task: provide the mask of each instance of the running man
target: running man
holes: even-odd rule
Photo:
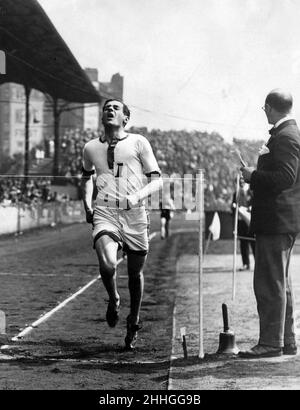
[[[149,221],[144,202],[147,197],[161,188],[162,184],[161,173],[149,142],[146,138],[140,135],[128,133],[124,129],[130,118],[130,112],[127,106],[119,100],[111,99],[106,101],[103,107],[102,120],[105,132],[104,137],[94,139],[85,144],[83,151],[82,186],[83,192],[83,199],[87,222],[93,224],[93,237],[94,245],[98,258],[101,277],[109,297],[106,318],[109,327],[115,327],[119,319],[120,301],[120,296],[117,289],[117,277],[116,273],[118,249],[122,249],[127,253],[128,283],[130,298],[130,312],[127,318],[127,333],[125,339],[125,345],[127,349],[134,349],[137,338],[137,332],[141,329],[140,312],[144,286],[143,270],[149,248],[148,239]],[[96,184],[98,192],[94,210],[92,197],[93,191],[92,174],[96,174]]]
[[[162,201],[160,203],[160,209],[161,235],[161,239],[164,239],[169,237],[169,227],[170,221],[173,217],[173,213],[175,209],[174,203],[170,195],[163,195]]]

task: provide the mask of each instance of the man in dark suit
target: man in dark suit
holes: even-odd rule
[[[242,175],[245,181],[250,183],[250,187],[253,192],[253,198],[250,229],[255,233],[256,242],[254,278],[254,288],[260,324],[258,344],[249,350],[239,353],[240,357],[247,358],[272,357],[284,354],[297,354],[297,348],[294,329],[293,299],[289,269],[289,263],[296,237],[300,230],[300,133],[295,120],[290,116],[293,103],[291,94],[281,89],[275,89],[268,94],[263,108],[269,123],[274,125],[270,132],[271,136],[266,145],[261,148],[256,169],[249,167],[241,167]]]

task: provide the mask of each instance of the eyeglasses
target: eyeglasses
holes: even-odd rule
[[[261,107],[263,111],[267,112],[266,111],[266,110],[268,106],[268,111],[271,111],[272,109],[272,108],[267,102],[265,105]]]

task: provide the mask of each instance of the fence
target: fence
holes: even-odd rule
[[[29,229],[52,225],[63,222],[65,224],[77,222],[83,222],[85,219],[85,215],[81,201],[71,201],[67,202],[52,202],[35,205],[26,205],[23,203],[18,203],[13,205],[5,206],[0,205],[0,235],[7,234],[16,233],[18,234]]]

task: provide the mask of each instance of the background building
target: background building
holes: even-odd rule
[[[102,104],[93,103],[91,104],[67,103],[61,99],[59,102],[59,108],[61,112],[60,118],[59,133],[61,137],[65,134],[67,130],[78,130],[78,132],[85,130],[97,131],[102,128],[101,119],[102,106],[105,100],[111,98],[123,99],[123,77],[118,73],[113,75],[110,82],[99,82],[98,77],[98,70],[94,68],[86,68],[85,70],[93,85],[103,96]],[[23,85],[12,83],[5,83],[0,86],[0,160],[5,157],[11,157],[15,154],[20,153],[24,154],[25,146],[25,91]],[[46,157],[52,157],[54,152],[54,145],[53,140],[54,132],[53,103],[51,98],[36,90],[32,90],[30,94],[30,104],[29,108],[30,112],[29,127],[30,132],[29,145],[29,151],[36,147],[34,156],[38,161]]]
[[[0,161],[2,157],[12,156],[18,153],[24,153],[25,137],[25,91],[23,85],[12,83],[6,83],[0,86]],[[43,132],[44,124],[43,120],[44,112],[44,95],[40,92],[36,90],[32,90],[30,94],[30,106],[29,104],[30,115],[29,119],[30,123],[30,147],[38,145],[43,142]]]
[[[70,129],[89,130],[96,131],[101,129],[101,119],[102,105],[106,99],[111,98],[123,99],[124,79],[119,73],[113,75],[110,82],[100,82],[98,78],[98,70],[95,68],[86,68],[85,71],[96,89],[97,89],[104,98],[102,104],[91,103],[93,104],[66,103],[62,101],[60,105],[62,112],[60,116],[60,135],[63,135],[66,130]],[[52,101],[46,97],[44,112],[44,120],[45,124],[44,131],[44,135],[45,139],[51,139],[53,135],[53,112]]]

